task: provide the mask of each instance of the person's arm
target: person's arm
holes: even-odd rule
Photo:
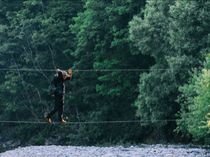
[[[72,70],[68,70],[69,76],[67,77],[72,78]]]
[[[61,78],[62,78],[62,71],[60,69],[56,69],[56,72],[58,72],[58,77]]]
[[[66,79],[64,80],[66,81],[70,80],[72,77],[72,70],[68,70],[68,74],[69,73]]]

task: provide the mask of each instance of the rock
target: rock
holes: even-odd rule
[[[165,147],[161,144],[158,144],[154,147],[157,148],[163,148]]]

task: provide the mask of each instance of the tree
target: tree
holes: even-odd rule
[[[4,78],[0,88],[1,94],[1,100],[4,105],[4,110],[2,115],[0,118],[5,120],[28,121],[30,120],[35,121],[42,121],[45,111],[53,107],[53,101],[49,91],[50,81],[55,72],[48,72],[42,69],[54,69],[58,68],[66,70],[70,68],[73,64],[74,58],[70,53],[70,51],[74,51],[74,45],[73,41],[74,35],[69,30],[69,25],[74,23],[72,18],[77,15],[77,12],[82,10],[83,3],[77,2],[78,3],[72,2],[66,3],[66,1],[32,1],[30,0],[26,1],[20,1],[15,4],[11,3],[1,2],[0,5],[5,5],[1,11],[1,16],[6,18],[1,22],[1,37],[2,45],[0,46],[1,64],[4,68],[14,69],[6,72],[3,76]],[[31,132],[30,129],[35,129],[34,127],[29,127],[20,125],[16,130],[26,130],[31,133],[26,135],[31,138],[31,134],[36,132]],[[36,125],[36,129],[47,129],[42,126]],[[26,69],[34,69],[34,71],[28,70]]]
[[[153,123],[143,123],[143,125],[151,126],[160,130],[168,123],[166,122],[155,122],[156,120],[169,119],[173,118],[176,111],[179,109],[177,103],[175,103],[177,92],[176,88],[180,85],[176,81],[175,76],[176,72],[172,70],[160,70],[171,68],[168,61],[170,55],[173,51],[173,49],[170,45],[170,36],[169,31],[170,17],[169,13],[170,5],[174,5],[174,1],[148,1],[145,9],[143,18],[140,16],[142,13],[134,17],[130,24],[130,29],[131,39],[138,48],[140,53],[154,57],[155,61],[156,61],[155,65],[150,68],[151,69],[149,73],[144,73],[140,75],[139,91],[139,95],[137,100],[135,104],[138,108],[136,115],[140,117],[143,120],[151,120]],[[171,128],[170,123],[167,127]],[[165,136],[166,132],[162,135]]]
[[[191,76],[188,82],[188,83],[183,86],[182,85],[179,89],[182,94],[180,94],[177,100],[181,105],[181,109],[178,113],[177,115],[180,119],[177,120],[177,125],[178,125],[176,129],[177,132],[181,132],[184,137],[192,137],[195,142],[204,143],[206,138],[209,138],[209,126],[207,125],[208,119],[207,115],[209,112],[209,97],[210,91],[208,86],[209,84],[210,75],[209,70],[205,70],[210,67],[210,58],[206,56],[206,61],[204,64],[204,68],[206,68],[201,71],[195,70],[191,73]]]
[[[177,2],[175,6],[171,7],[171,14],[173,19],[173,23],[171,25],[171,43],[175,48],[182,58],[188,59],[185,61],[186,67],[202,67],[209,68],[209,58],[207,58],[205,64],[204,61],[205,54],[208,54],[209,48],[209,38],[208,36],[210,32],[208,28],[209,20],[207,16],[209,13],[209,7],[210,3],[207,1],[188,1],[184,2]],[[178,113],[183,120],[190,120],[184,123],[177,121],[178,127],[175,131],[182,132],[184,136],[193,137],[193,140],[203,142],[206,137],[208,137],[206,130],[199,128],[201,126],[201,122],[198,120],[194,121],[194,122],[189,119],[202,119],[206,116],[208,109],[206,102],[208,102],[207,93],[208,95],[208,89],[205,89],[206,85],[204,85],[208,78],[208,71],[204,71],[200,72],[199,70],[192,73],[188,82],[180,87],[181,93],[178,98],[178,101],[181,105],[181,109]],[[188,80],[187,78],[184,79]]]
[[[140,79],[139,89],[140,93],[136,102],[136,106],[138,107],[137,116],[139,116],[143,119],[150,119],[154,121],[158,119],[175,119],[175,114],[180,108],[179,104],[176,102],[176,98],[179,94],[178,88],[184,84],[190,76],[188,71],[181,69],[190,69],[196,67],[202,67],[202,63],[204,60],[204,55],[208,50],[208,42],[207,37],[208,31],[207,27],[208,20],[205,15],[208,14],[208,7],[209,3],[204,1],[197,2],[193,1],[176,1],[166,1],[162,2],[158,1],[149,1],[144,13],[144,18],[136,16],[130,24],[131,28],[130,29],[131,38],[134,43],[139,49],[141,53],[150,55],[155,58],[156,64],[152,67],[150,72],[142,75]],[[167,125],[164,121],[163,123],[156,123],[157,128]],[[175,127],[174,123],[170,129],[166,127],[168,132],[172,131]],[[200,8],[207,7],[205,11]],[[175,69],[173,70],[160,70],[162,69]]]
[[[78,60],[75,60],[74,69],[85,69],[83,70],[93,69],[97,71],[89,72],[84,71],[77,74],[77,80],[73,86],[76,87],[77,95],[76,97],[77,103],[80,102],[78,106],[82,119],[89,121],[108,121],[131,120],[135,120],[135,108],[131,106],[137,96],[138,92],[136,84],[138,83],[139,72],[128,72],[116,71],[112,69],[135,69],[149,66],[152,61],[149,61],[150,58],[141,54],[137,54],[137,50],[130,42],[128,30],[128,22],[132,19],[133,15],[137,14],[142,7],[144,7],[144,2],[134,1],[89,1],[84,5],[85,9],[84,13],[79,13],[77,18],[75,18],[75,25],[71,25],[71,30],[77,34],[76,40],[77,44],[77,48],[74,55]],[[114,127],[111,125],[104,125],[86,125],[81,128],[85,137],[88,137],[88,140],[94,143],[98,142],[109,141],[116,142],[120,140],[124,142],[132,140],[141,140],[141,131],[138,124],[119,124]],[[132,134],[128,133],[132,129]],[[137,135],[140,138],[136,139]]]

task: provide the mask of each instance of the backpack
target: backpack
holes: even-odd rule
[[[51,81],[51,86],[50,84],[51,90],[50,91],[51,95],[53,95],[54,96],[57,91],[57,87],[55,86],[55,82],[54,81],[56,77],[57,79],[58,75],[55,75]]]

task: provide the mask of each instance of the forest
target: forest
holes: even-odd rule
[[[3,144],[9,141],[18,141],[18,145],[44,145],[48,144],[61,145],[81,145],[85,146],[94,145],[128,143],[132,144],[145,143],[181,143],[210,144],[210,28],[210,1],[206,0],[189,1],[153,0],[38,0],[24,0],[18,1],[0,0],[0,143],[0,152],[4,149]],[[43,116],[54,108],[54,99],[50,92],[50,82],[56,73],[56,69],[67,70],[72,69],[72,79],[66,85],[64,117],[68,124],[47,123]],[[57,117],[53,116],[52,121],[57,123]]]

